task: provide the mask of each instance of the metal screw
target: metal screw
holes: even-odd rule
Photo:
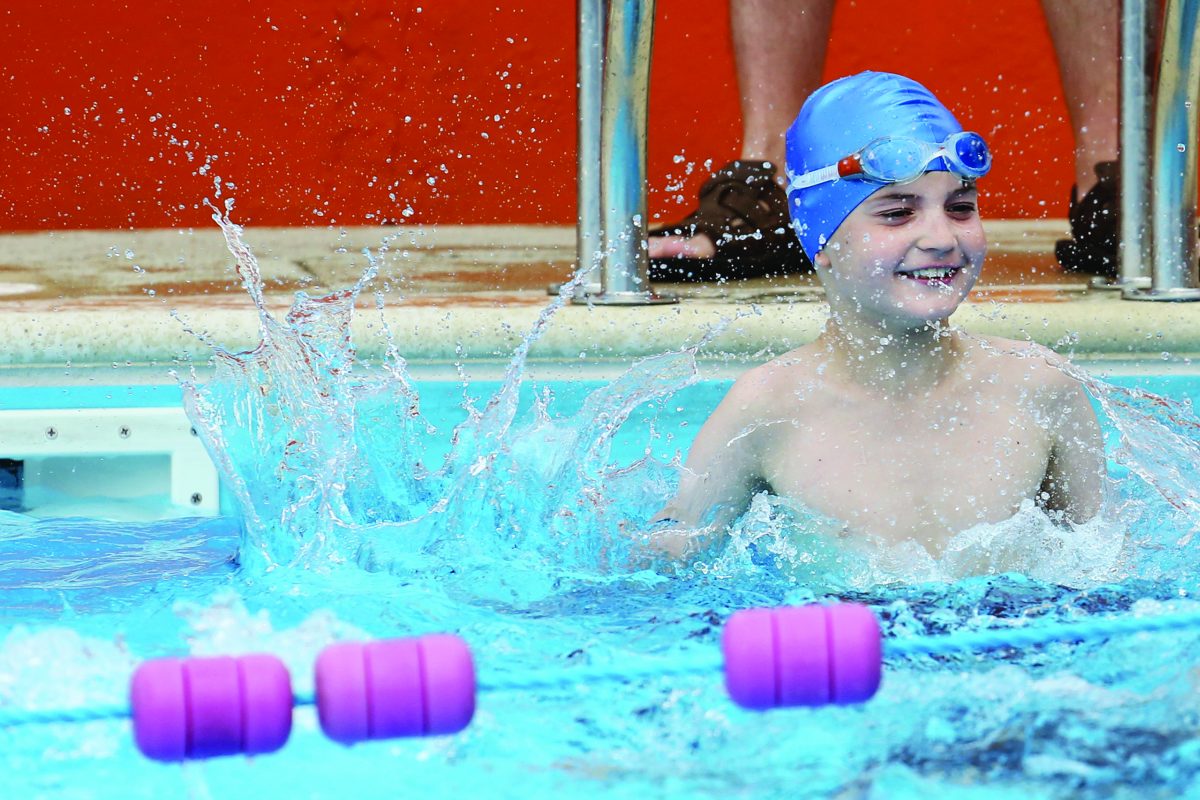
[[[120,438],[129,438],[131,434],[130,428],[126,426],[122,426],[119,430],[119,434]]]
[[[45,432],[46,438],[52,440],[57,438],[58,432],[52,425],[51,427],[47,428]]]
[[[202,501],[202,495],[199,493],[193,493],[190,498],[192,505],[199,505]]]

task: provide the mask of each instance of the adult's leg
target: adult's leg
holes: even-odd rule
[[[1058,241],[1055,251],[1057,260],[1068,271],[1111,277],[1116,276],[1120,225],[1117,158],[1119,147],[1119,27],[1120,13],[1118,0],[1041,0],[1054,45],[1068,111],[1075,138],[1075,186],[1072,191],[1069,213],[1071,239]]]
[[[778,166],[777,177],[782,178],[785,145],[783,135],[809,94],[820,85],[833,9],[834,0],[730,0],[731,29],[742,116],[743,135],[740,156],[742,160],[768,161]],[[697,258],[708,258],[714,254],[714,245],[707,235],[701,234],[693,237],[673,236],[652,237],[649,242],[651,258],[663,258],[680,255]]]
[[[1119,144],[1118,122],[1119,104],[1119,48],[1120,8],[1118,0],[1043,0],[1042,5],[1054,45],[1070,120],[1075,138],[1075,183],[1081,197],[1096,184],[1095,164],[1117,160]]]
[[[833,0],[731,0],[730,8],[732,37],[743,124],[742,160],[767,160],[781,167],[784,161],[784,132],[794,119],[807,96],[820,86],[834,4]]]

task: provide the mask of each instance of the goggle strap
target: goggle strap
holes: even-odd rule
[[[796,176],[791,180],[788,187],[789,191],[804,189],[826,182],[837,181],[843,174],[838,163]]]

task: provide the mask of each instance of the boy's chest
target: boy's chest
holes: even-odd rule
[[[1034,415],[1015,403],[998,401],[985,404],[931,404],[922,409],[867,408],[837,405],[822,409],[805,409],[804,423],[774,425],[763,439],[761,467],[774,492],[796,498],[813,509],[846,522],[851,529],[886,536],[912,536],[932,542],[981,522],[994,522],[1011,517],[1024,499],[1035,496],[1045,476],[1050,453],[1050,434]]]

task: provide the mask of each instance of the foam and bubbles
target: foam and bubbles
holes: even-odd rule
[[[1065,525],[1049,516],[1031,500],[1024,500],[1015,516],[997,523],[981,523],[954,535],[935,551],[912,539],[888,540],[877,536],[847,535],[842,524],[789,499],[763,494],[756,496],[746,514],[734,524],[728,545],[713,560],[700,563],[699,568],[709,573],[731,577],[753,571],[768,556],[780,574],[802,584],[835,594],[841,591],[869,591],[874,587],[932,582],[951,583],[967,577],[1011,572],[1069,587],[1083,588],[1116,581],[1128,576],[1131,555],[1123,523],[1103,514],[1085,524]]]

